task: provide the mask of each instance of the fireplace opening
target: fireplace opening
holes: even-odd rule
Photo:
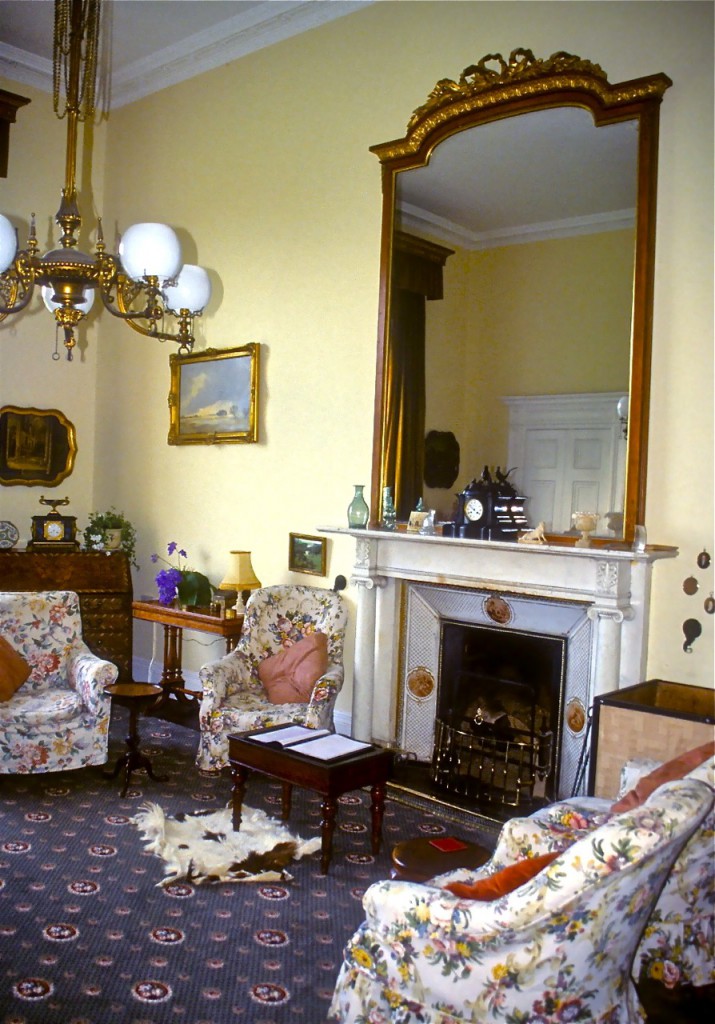
[[[562,702],[565,656],[564,638],[442,620],[440,667],[431,776],[437,787],[488,804],[502,804],[514,807],[554,800],[559,755],[559,713]]]

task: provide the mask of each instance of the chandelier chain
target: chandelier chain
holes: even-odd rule
[[[53,52],[53,96],[54,110],[59,119],[63,119],[70,110],[74,110],[79,121],[84,121],[94,116],[95,102],[100,20],[100,3],[96,0],[82,0],[80,22],[77,26],[72,25],[74,6],[70,0],[56,0]],[[76,81],[73,81],[73,72],[76,72]],[[64,104],[61,98],[64,87]]]

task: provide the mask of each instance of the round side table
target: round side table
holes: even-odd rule
[[[150,758],[140,750],[140,739],[138,725],[138,716],[161,697],[163,690],[159,684],[133,683],[114,683],[105,687],[105,692],[111,696],[112,702],[129,709],[129,724],[126,739],[127,751],[118,758],[113,770],[104,772],[106,778],[116,778],[120,772],[124,771],[124,782],[120,796],[125,797],[129,784],[132,772],[141,769],[146,770],[149,778],[155,781],[165,781],[165,777],[156,776],[153,771]]]
[[[437,875],[460,868],[476,869],[482,866],[491,856],[490,850],[485,847],[465,840],[459,850],[440,851],[427,836],[399,842],[392,850],[390,878],[394,879],[420,882],[424,882]]]

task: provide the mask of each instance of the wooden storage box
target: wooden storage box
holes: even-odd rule
[[[598,696],[595,700],[588,790],[590,794],[608,798],[615,797],[618,793],[621,768],[630,757],[641,757],[666,761],[694,747],[713,739],[715,735],[715,690],[660,680],[651,680]]]

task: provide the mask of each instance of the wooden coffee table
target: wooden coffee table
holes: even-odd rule
[[[281,817],[286,821],[290,815],[292,788],[295,784],[323,795],[321,829],[321,873],[327,874],[332,854],[338,797],[349,791],[370,786],[371,800],[372,852],[377,854],[380,849],[386,785],[392,762],[392,753],[375,747],[331,761],[324,761],[301,754],[293,747],[281,748],[250,739],[258,730],[229,736],[229,759],[233,782],[233,829],[240,830],[242,805],[248,776],[253,770],[282,782]]]

